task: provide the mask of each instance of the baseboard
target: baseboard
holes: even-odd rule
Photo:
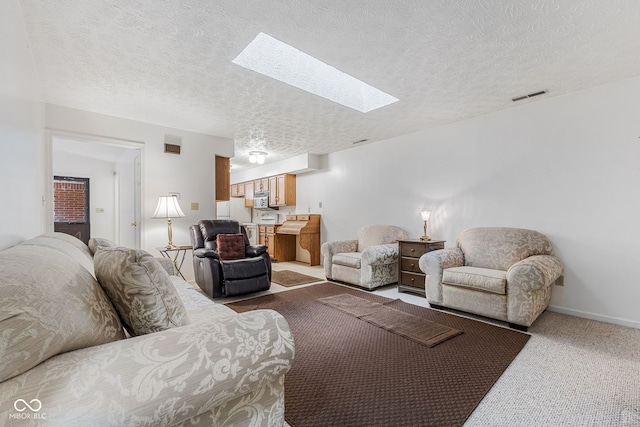
[[[577,310],[569,309],[561,307],[553,306],[548,306],[548,310],[556,313],[571,315],[577,317],[585,318],[623,326],[632,327],[630,328],[640,329],[640,321],[636,321],[628,319],[618,318],[619,317],[604,316],[599,314]]]

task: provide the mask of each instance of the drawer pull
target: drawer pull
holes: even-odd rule
[[[414,282],[415,280],[415,278],[411,278],[411,281]]]
[[[410,249],[410,252],[415,252],[415,249],[411,248],[413,249]]]
[[[415,265],[413,262],[411,265],[411,268],[415,267]]]

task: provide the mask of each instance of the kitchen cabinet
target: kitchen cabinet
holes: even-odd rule
[[[236,184],[232,184],[231,187],[231,197],[245,197],[245,183],[240,183]]]
[[[254,206],[253,197],[254,199],[254,181],[249,181],[244,183],[245,191],[244,198],[245,196],[245,207],[249,208],[253,208]]]
[[[231,159],[219,156],[215,156],[215,201],[226,201],[230,200],[230,160]]]
[[[256,192],[260,192],[269,191],[269,178],[264,178],[260,179],[254,180],[254,193]]]
[[[269,206],[296,206],[296,176],[291,174],[283,174],[268,178],[269,182]]]

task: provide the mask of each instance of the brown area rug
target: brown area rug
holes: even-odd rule
[[[397,310],[386,305],[398,300],[389,300],[382,304],[373,302],[350,294],[339,294],[328,297],[317,299],[317,301],[349,314],[355,317],[391,332],[412,340],[428,347],[432,347],[458,335],[462,334],[462,331]]]
[[[275,269],[272,273],[272,282],[279,284],[283,286],[287,287],[316,282],[324,280],[319,278],[310,276],[289,270],[275,271]]]
[[[294,366],[285,378],[285,420],[294,427],[315,426],[461,426],[529,339],[527,334],[383,297],[359,290],[330,283],[324,283],[233,303],[226,304],[238,312],[268,308],[277,310],[287,319],[294,337],[296,348]],[[388,306],[403,312],[463,331],[461,335],[429,348],[320,303],[317,299],[345,293]]]

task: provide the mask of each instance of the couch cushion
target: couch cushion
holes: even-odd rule
[[[80,240],[70,235],[59,232],[51,232],[42,234],[34,238],[25,241],[19,244],[25,246],[35,246],[48,247],[56,250],[72,258],[80,264],[95,277],[94,272],[92,255],[88,247]]]
[[[442,282],[445,284],[466,287],[493,293],[504,295],[506,292],[506,271],[464,266],[466,267],[456,267],[444,269]]]
[[[338,253],[333,255],[332,259],[332,263],[335,264],[360,269],[361,267],[361,260],[362,254],[359,252],[354,252],[352,253]]]
[[[184,306],[166,271],[154,257],[146,251],[119,247],[113,248],[107,248],[99,247],[94,258],[96,274],[99,282],[113,303],[127,329],[132,336],[142,335],[184,325],[188,323]]]
[[[22,244],[0,252],[0,358],[0,382],[26,371],[53,356],[66,352],[115,341],[125,337],[122,324],[108,298],[94,277],[78,262],[71,257],[52,247]]]
[[[217,234],[217,251],[221,260],[235,260],[245,258],[245,251],[244,236],[241,234]]]
[[[88,242],[88,246],[91,253],[94,256],[97,251],[98,247],[117,247],[118,245],[110,240],[103,238],[98,237],[94,238],[91,238]]]
[[[524,229],[503,227],[479,227],[463,231],[457,238],[457,245],[464,253],[466,266],[503,270],[507,270],[515,263],[533,255],[547,255],[552,253],[552,246],[549,240],[542,234],[536,231]]]

